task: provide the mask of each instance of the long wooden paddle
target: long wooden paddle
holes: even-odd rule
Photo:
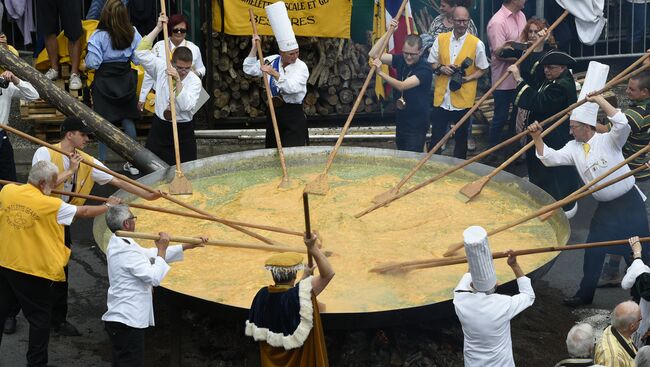
[[[372,202],[376,204],[383,203],[387,201],[398,194],[403,185],[411,179],[415,174],[449,139],[458,129],[462,127],[465,123],[480,106],[496,89],[504,80],[510,76],[510,73],[504,73],[491,87],[468,111],[443,137],[435,146],[430,149],[407,175],[395,186],[389,190],[376,196]],[[533,52],[535,48],[544,42],[545,38],[538,38],[514,64],[519,65]],[[548,28],[547,33],[550,34],[569,13],[566,9],[559,18]]]
[[[626,239],[622,240],[617,240],[561,246],[552,246],[540,248],[534,248],[511,251],[494,252],[492,255],[493,259],[503,258],[507,257],[511,254],[515,256],[519,256],[560,251],[565,251],[603,247],[625,244],[629,241]],[[380,265],[369,270],[371,272],[383,274],[389,272],[401,272],[427,268],[438,267],[466,263],[468,259],[464,256],[444,258],[435,258],[424,261],[417,265],[406,265],[403,263],[393,263]],[[650,242],[650,237],[640,238],[640,242]]]
[[[304,192],[303,193],[303,205],[305,221],[305,236],[307,239],[311,239],[311,232],[310,213],[309,208],[308,193]],[[308,265],[310,269],[313,267],[313,257],[312,255],[308,253]]]
[[[295,252],[306,253],[306,249],[297,247],[285,246],[276,246],[257,244],[251,244],[232,242],[227,241],[209,240],[205,245],[213,246],[235,248],[252,249],[257,250],[277,252]],[[140,239],[153,240],[155,241],[160,239],[160,235],[147,233],[123,231],[120,230],[115,232],[116,236],[123,237]],[[170,241],[180,243],[198,244],[202,242],[201,238],[192,237],[170,236]]]
[[[188,217],[216,222],[224,224],[227,223],[243,227],[247,227],[291,235],[302,237],[304,234],[298,231],[294,231],[278,227],[235,221],[207,216],[199,214],[152,206],[143,204],[129,203],[128,205],[131,207],[157,212],[175,215],[183,217]],[[65,191],[57,190],[52,190],[52,192],[59,195],[63,195],[71,197],[75,197],[102,202],[107,202],[108,198],[94,195],[90,195]],[[20,185],[22,183],[10,181],[0,179],[0,184],[2,185],[13,184]]]
[[[523,131],[489,149],[442,172],[437,175],[393,196],[387,196],[386,201],[375,204],[364,210],[356,214],[355,217],[359,218],[379,208],[383,207],[428,185],[444,177],[473,163],[478,161],[492,153],[514,142],[518,141],[523,137],[527,135],[528,131]],[[646,54],[619,74],[621,77],[618,82],[631,77],[646,69],[648,64],[644,64],[638,71],[634,70],[631,74],[623,76],[624,73],[628,72],[645,60],[647,60],[650,54]],[[587,101],[581,100],[550,117],[540,122],[540,125],[544,126],[568,113],[579,104],[585,103]]]
[[[366,90],[376,70],[376,66],[372,64],[369,72],[351,110],[334,147],[328,157],[324,171],[313,180],[306,185],[304,191],[311,194],[324,195],[329,191],[328,178],[327,176],[336,155],[348,130],[354,116],[361,102],[365,97]],[[395,30],[395,28],[391,25],[387,31],[381,46],[380,49],[383,54],[388,40]],[[401,5],[396,15],[396,19],[400,18],[409,0],[403,0]],[[377,57],[381,57],[381,54],[376,56]]]
[[[464,186],[459,192],[461,195],[459,196],[463,201],[468,202],[480,194],[485,185],[496,175],[508,166],[532,147],[533,147],[535,142],[531,141],[520,149],[498,167],[487,175],[478,179],[475,181]],[[612,88],[619,83],[630,78],[647,69],[650,65],[645,65],[631,73],[625,73],[629,68],[626,69],[616,77],[609,82],[601,89],[590,94],[592,95],[598,95],[603,93]],[[562,123],[570,117],[567,115],[546,129],[542,133],[542,137],[546,136]],[[583,99],[571,105],[575,108],[583,104],[588,100]],[[636,62],[642,62],[647,56],[646,54]]]
[[[216,219],[212,214],[183,202],[166,193],[143,184],[121,174],[115,172],[105,167],[96,164],[92,161],[87,161],[83,158],[80,162],[99,170],[151,193],[159,193],[163,198],[194,212]],[[65,156],[69,156],[70,154],[55,146],[30,135],[5,124],[0,124],[0,128],[10,132],[22,138],[55,151]],[[223,223],[224,225],[246,234],[268,244],[279,244],[279,243],[234,224]]]
[[[282,188],[286,188],[290,187],[290,184],[280,135],[271,91],[269,79],[267,77],[268,74],[263,73],[262,79],[263,77],[269,111],[271,118],[279,156],[282,172],[282,178],[279,187]],[[249,8],[249,15],[254,37],[258,35],[254,14],[252,8]],[[256,44],[258,58],[261,67],[265,64],[260,42],[258,40]]]
[[[169,90],[169,96],[170,110],[172,118],[172,127],[174,147],[176,165],[174,177],[170,183],[169,190],[172,195],[179,195],[192,194],[193,191],[192,186],[188,179],[183,174],[181,166],[176,112],[175,97],[175,90],[172,76],[168,74],[167,78]],[[171,54],[169,46],[169,40],[167,24],[164,24],[163,29],[163,33],[165,48],[165,56],[166,64],[168,68],[172,67],[170,60],[171,60]],[[161,9],[161,13],[166,15],[166,9],[165,0],[160,0]]]
[[[565,198],[543,207],[533,213],[515,221],[497,228],[488,232],[488,236],[496,234],[511,228],[515,226],[537,217],[547,212],[556,210],[557,209],[572,202],[576,201],[584,197],[620,181],[646,168],[645,164],[610,181],[576,195]],[[447,251],[442,256],[448,257],[452,255],[464,246],[461,241],[460,243],[456,243],[449,246]]]

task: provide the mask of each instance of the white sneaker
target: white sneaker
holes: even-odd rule
[[[128,172],[132,175],[137,175],[141,172],[135,167],[128,162],[123,165],[123,170]]]
[[[45,73],[45,77],[48,79],[53,81],[54,80],[58,79],[59,75],[58,71],[54,69],[51,68]]]
[[[79,75],[75,73],[73,73],[70,75],[69,84],[69,89],[72,90],[78,90],[82,88],[82,82]]]
[[[468,140],[468,144],[467,142],[468,149],[469,151],[473,151],[476,150],[476,142],[474,138],[473,137],[469,139]]]

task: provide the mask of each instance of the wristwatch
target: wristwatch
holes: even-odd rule
[[[442,64],[438,64],[438,65],[433,71],[436,75],[440,75],[440,70],[443,65]]]

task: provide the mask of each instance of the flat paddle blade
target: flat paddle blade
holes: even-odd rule
[[[169,189],[170,194],[175,195],[191,195],[193,192],[192,186],[190,182],[182,173],[178,172],[170,184]]]
[[[398,190],[394,188],[393,188],[374,197],[372,201],[375,204],[381,204],[386,202],[392,199],[398,194]]]
[[[287,176],[283,176],[281,181],[277,188],[287,190],[291,188],[292,188],[292,183]]]
[[[313,180],[306,185],[304,191],[309,194],[321,195],[325,195],[329,192],[329,187],[327,174],[322,173]]]
[[[488,182],[489,178],[487,176],[479,179],[466,185],[458,191],[460,195],[456,196],[462,201],[466,203],[473,199],[480,194],[483,188]]]

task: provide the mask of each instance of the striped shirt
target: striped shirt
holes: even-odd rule
[[[626,158],[632,155],[650,143],[650,99],[633,102],[633,105],[622,111],[625,115],[632,130],[630,135],[626,143],[623,148],[623,153]],[[634,169],[642,165],[650,159],[650,155],[645,154],[638,157],[629,164],[630,168]],[[640,180],[645,180],[650,179],[650,169],[645,169],[635,174],[635,177]]]
[[[634,367],[635,365],[634,358],[632,358],[618,341],[612,332],[612,326],[608,326],[603,332],[602,339],[596,344],[595,352],[594,363],[610,367]],[[630,348],[635,352],[637,351],[630,338],[624,340]]]

